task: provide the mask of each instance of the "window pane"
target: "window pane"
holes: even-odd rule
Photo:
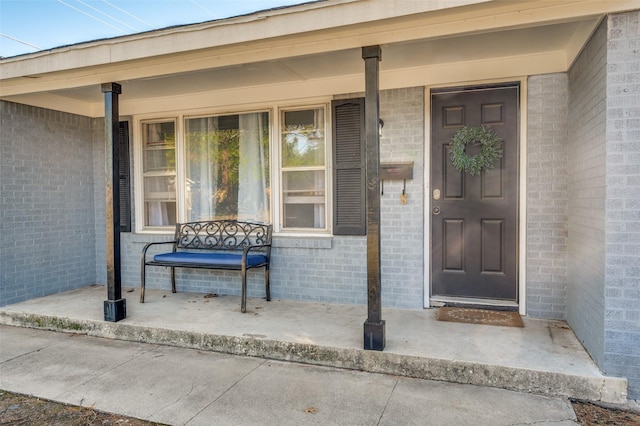
[[[144,226],[168,226],[176,224],[176,153],[175,148],[176,144],[175,125],[174,121],[142,123],[143,151],[143,170]]]
[[[310,228],[321,229],[325,228],[325,174],[324,170],[308,170],[306,171],[287,171],[283,172],[283,187],[284,227],[289,228]]]
[[[186,172],[187,220],[236,219],[270,222],[269,187],[269,120],[267,112],[186,119],[186,131]]]
[[[161,123],[149,123],[143,124],[144,159],[143,160],[143,172],[158,171],[175,171],[175,122],[163,122]]]
[[[283,167],[317,166],[325,164],[325,139],[324,116],[324,109],[319,108],[315,109],[296,111],[287,111],[283,112],[282,137],[282,163]]]
[[[175,149],[144,149],[144,172],[161,171],[171,171],[175,170]]]
[[[143,181],[144,186],[145,214],[145,226],[167,226],[176,224],[176,197],[175,176],[155,176],[153,177],[145,177]]]

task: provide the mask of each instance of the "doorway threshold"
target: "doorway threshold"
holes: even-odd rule
[[[433,296],[430,300],[430,306],[435,307],[451,306],[454,307],[477,308],[490,308],[498,310],[518,311],[519,305],[517,302],[513,301],[494,299],[485,299],[460,297],[440,296]]]

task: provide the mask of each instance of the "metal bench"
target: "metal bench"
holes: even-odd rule
[[[141,272],[140,303],[144,303],[145,293],[145,278],[147,266],[162,266],[171,268],[170,274],[173,293],[176,293],[175,274],[175,267],[207,269],[236,270],[241,271],[242,281],[241,312],[246,312],[246,270],[256,268],[264,268],[265,280],[266,300],[270,301],[269,274],[269,267],[271,246],[272,226],[264,224],[231,220],[215,220],[176,224],[174,240],[163,242],[153,242],[146,244],[142,252],[141,263]],[[172,244],[173,248],[171,252],[155,254],[151,259],[147,259],[147,251],[153,245]]]

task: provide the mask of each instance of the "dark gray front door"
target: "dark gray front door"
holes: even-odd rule
[[[519,86],[510,86],[437,92],[432,93],[431,176],[430,196],[431,200],[431,297],[439,296],[517,301],[518,225],[517,217],[518,197],[518,108]],[[448,154],[448,144],[457,131],[464,126],[475,126],[488,125],[503,141],[503,158],[496,161],[493,169],[488,169],[475,176],[455,170]]]

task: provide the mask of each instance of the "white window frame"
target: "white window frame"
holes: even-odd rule
[[[134,120],[135,125],[134,132],[134,171],[135,228],[137,232],[144,232],[163,233],[175,230],[175,225],[161,226],[149,226],[145,225],[145,215],[144,180],[145,176],[144,169],[144,150],[142,128],[144,124],[149,124],[167,122],[173,122],[175,131],[175,159],[176,169],[175,173],[176,181],[176,220],[180,222],[181,184],[180,170],[181,168],[180,163],[182,147],[181,126],[180,117],[173,115],[160,117],[140,118]]]
[[[232,109],[226,109],[220,112],[214,111],[215,112],[207,111],[202,113],[192,114],[183,114],[179,117],[182,127],[181,139],[183,140],[183,146],[180,152],[181,156],[180,168],[182,173],[179,185],[183,194],[180,198],[181,205],[179,207],[178,222],[187,220],[187,190],[186,186],[187,168],[187,159],[185,154],[187,146],[186,135],[186,121],[192,119],[238,115],[257,113],[268,113],[269,139],[269,150],[270,162],[269,166],[270,192],[271,194],[269,198],[270,208],[270,222],[273,223],[273,205],[274,201],[273,192],[273,159],[272,161],[274,134],[273,135],[274,109],[270,107],[263,107],[248,110],[240,109],[236,110]]]
[[[274,214],[274,231],[279,234],[291,236],[326,235],[331,234],[333,217],[332,206],[332,199],[333,189],[330,184],[332,182],[331,151],[332,144],[331,107],[329,102],[317,103],[282,105],[277,108],[277,114],[275,118],[273,151],[274,167],[272,175],[277,186],[271,185],[278,190],[273,192],[274,204],[272,210]],[[284,170],[281,163],[282,157],[282,120],[284,112],[308,110],[322,108],[324,112],[324,125],[325,147],[324,163],[325,213],[325,228],[284,228],[284,209],[283,182],[282,175]],[[317,165],[307,168],[296,168],[296,170],[321,170]]]
[[[186,221],[186,191],[185,184],[186,172],[185,143],[184,138],[185,120],[200,117],[242,114],[256,112],[269,112],[270,157],[271,221],[274,228],[274,233],[289,236],[330,236],[332,231],[333,215],[332,160],[332,131],[330,98],[322,97],[294,103],[262,104],[247,106],[171,111],[160,114],[142,114],[133,117],[133,158],[133,187],[135,211],[134,220],[136,233],[162,234],[172,234],[176,226],[144,226],[144,189],[142,125],[146,123],[175,121],[176,141],[176,172],[177,222]],[[315,108],[324,108],[325,135],[325,228],[321,229],[307,228],[283,229],[282,209],[281,154],[281,115],[283,111],[305,110]]]

